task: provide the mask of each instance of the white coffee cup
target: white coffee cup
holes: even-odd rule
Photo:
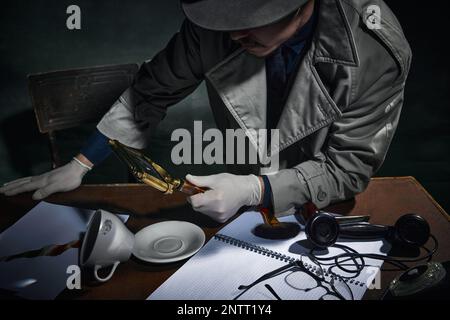
[[[94,267],[94,275],[96,279],[101,282],[106,282],[111,278],[118,265],[122,262],[129,260],[131,256],[135,239],[134,235],[117,216],[104,210],[97,210],[92,217],[88,225],[86,233],[82,243],[80,255],[80,265],[83,267],[87,266]],[[98,274],[98,270],[112,265],[111,271],[105,278],[101,278]]]

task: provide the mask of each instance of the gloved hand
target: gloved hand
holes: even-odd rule
[[[206,192],[197,194],[190,196],[187,200],[192,205],[193,209],[209,216],[215,220],[222,223],[226,221],[235,214],[243,206],[252,206],[259,205],[263,195],[263,182],[256,175],[236,175],[225,173],[206,176],[197,176],[187,175],[186,179],[197,186],[210,188]]]
[[[72,190],[80,186],[83,176],[90,170],[87,165],[83,165],[74,158],[74,159],[65,165],[38,176],[27,177],[12,181],[13,182],[5,183],[0,189],[0,193],[10,196],[25,192],[36,190],[32,196],[33,200],[40,200],[54,193],[68,191]]]

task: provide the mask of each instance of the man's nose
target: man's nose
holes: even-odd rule
[[[232,40],[237,41],[248,36],[250,32],[250,29],[245,29],[247,30],[242,30],[234,31],[230,32],[230,36]]]

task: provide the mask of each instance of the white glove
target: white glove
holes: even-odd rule
[[[226,221],[235,214],[243,206],[254,206],[260,204],[262,196],[262,185],[259,178],[254,175],[236,175],[225,173],[206,176],[197,176],[187,175],[186,179],[190,182],[200,187],[206,187],[210,189],[205,192],[193,195],[187,198],[188,202],[192,205],[193,209],[211,217],[215,220],[222,223]]]
[[[5,195],[10,196],[25,192],[36,190],[32,196],[33,200],[40,200],[54,193],[68,191],[72,190],[80,186],[83,177],[90,169],[88,165],[83,164],[74,158],[74,159],[65,165],[38,176],[25,177],[5,184],[0,188],[0,193]]]

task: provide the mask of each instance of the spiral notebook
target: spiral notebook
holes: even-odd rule
[[[148,297],[148,299],[195,300],[231,300],[237,298],[247,300],[268,300],[278,298],[266,287],[268,283],[280,299],[287,300],[311,300],[335,298],[331,292],[330,286],[325,283],[319,283],[307,273],[298,271],[289,271],[259,283],[244,293],[238,288],[242,285],[249,285],[265,274],[296,260],[301,260],[305,267],[314,272],[318,271],[318,266],[304,255],[309,251],[308,243],[300,221],[294,216],[281,217],[279,221],[299,223],[303,230],[295,238],[286,240],[272,240],[260,238],[253,233],[254,227],[262,222],[261,214],[255,212],[246,212],[225,227],[205,244],[203,248]],[[321,266],[326,280],[334,279],[334,285],[342,296],[347,299],[361,299],[367,289],[376,279],[382,262],[377,260],[365,259],[367,265],[358,277],[353,279],[343,279],[334,275],[347,276],[349,275],[333,269],[333,273],[327,267]],[[383,254],[390,249],[382,240],[366,242],[346,242],[345,244],[359,252]],[[322,256],[333,255],[343,252],[336,248],[330,248],[325,252],[321,252]]]

